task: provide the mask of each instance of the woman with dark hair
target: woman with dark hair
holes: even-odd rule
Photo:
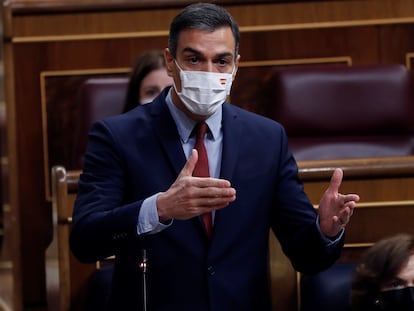
[[[357,266],[352,285],[352,311],[388,310],[393,311],[414,310],[414,237],[408,234],[399,234],[381,240],[372,246],[364,255],[361,261]]]
[[[172,78],[167,74],[163,51],[161,50],[150,50],[140,55],[131,72],[128,87],[124,112],[128,111],[134,108],[138,105],[146,104],[150,102],[166,87],[172,85]]]

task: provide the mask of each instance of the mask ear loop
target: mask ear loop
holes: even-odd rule
[[[174,62],[179,71],[180,82],[181,86],[181,91],[182,89],[182,82],[181,73],[183,70],[179,65],[176,59],[174,57]],[[173,87],[176,93],[180,95],[182,93],[178,91],[175,81],[175,79],[173,79]]]
[[[232,80],[234,81],[236,73],[236,64],[234,64],[233,69],[231,75],[232,73]]]
[[[178,63],[176,59],[174,57],[174,62],[176,66],[177,66],[181,73],[182,70],[183,72],[183,70],[179,64]]]

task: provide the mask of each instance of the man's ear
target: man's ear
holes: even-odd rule
[[[167,72],[168,76],[173,76],[174,58],[171,53],[170,54],[169,48],[165,48],[164,51],[164,57],[166,65]]]
[[[235,79],[238,69],[240,58],[240,54],[238,54],[235,61],[235,66],[233,74],[233,80]]]

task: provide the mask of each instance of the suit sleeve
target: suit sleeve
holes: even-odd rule
[[[317,224],[317,213],[315,209],[304,191],[303,184],[299,177],[297,164],[291,152],[288,147],[287,137],[283,129],[280,135],[280,155],[278,179],[276,185],[276,189],[274,197],[275,205],[272,216],[272,228],[281,244],[283,251],[291,261],[296,270],[305,273],[314,273],[326,269],[336,261],[340,256],[344,241],[344,235],[339,239],[333,243],[322,236]]]
[[[93,126],[89,134],[88,148],[85,154],[83,172],[80,177],[79,188],[73,212],[73,222],[70,237],[70,245],[73,253],[81,262],[93,262],[114,255],[121,245],[131,239],[137,239],[137,222],[139,211],[142,201],[125,204],[123,190],[125,186],[125,170],[122,163],[117,141],[113,136],[111,131],[105,122],[100,121]]]

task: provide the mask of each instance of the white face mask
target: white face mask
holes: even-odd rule
[[[206,116],[212,115],[224,102],[230,93],[233,77],[233,73],[219,73],[199,71],[185,71],[175,62],[180,71],[181,87],[181,92],[178,91],[175,83],[173,84],[177,94],[185,106],[194,114]]]

